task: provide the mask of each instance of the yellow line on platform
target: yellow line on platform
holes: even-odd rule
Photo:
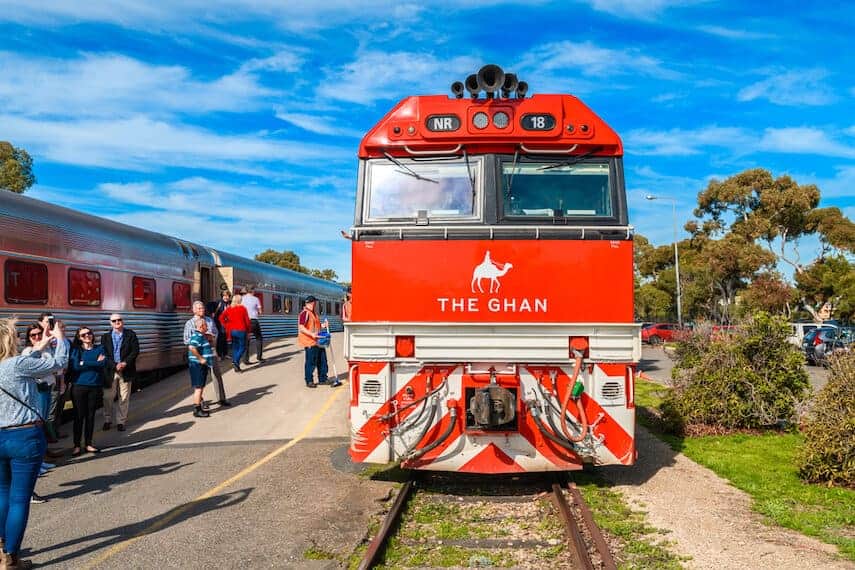
[[[328,398],[320,410],[309,421],[301,432],[293,439],[265,456],[233,476],[189,502],[174,508],[133,537],[115,545],[104,553],[90,561],[81,567],[88,570],[95,567],[117,554],[125,550],[147,535],[159,531],[173,520],[186,512],[199,502],[212,497],[239,480],[248,475],[289,449],[308,436],[311,431],[329,409],[341,393],[346,392],[346,387],[335,391]]]

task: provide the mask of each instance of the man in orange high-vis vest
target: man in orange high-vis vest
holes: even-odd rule
[[[307,388],[315,388],[313,377],[314,371],[317,367],[319,384],[328,383],[328,367],[325,349],[318,345],[318,334],[322,329],[327,327],[326,321],[322,324],[315,311],[316,303],[316,298],[310,295],[305,299],[303,308],[298,318],[298,345],[304,348],[305,355],[304,378]],[[334,385],[339,385],[338,378]]]

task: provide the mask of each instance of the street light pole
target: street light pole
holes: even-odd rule
[[[677,235],[676,198],[659,196],[648,194],[644,197],[648,200],[668,200],[672,202],[673,227],[674,237],[674,251],[675,263],[676,285],[677,307],[677,316],[678,324],[682,327],[681,289],[679,265],[678,242]]]

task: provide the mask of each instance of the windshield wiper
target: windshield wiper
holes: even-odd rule
[[[542,171],[574,165],[589,157],[603,149],[603,146],[593,148],[589,151],[581,155],[576,156],[566,161],[561,162],[540,167],[538,170]]]
[[[440,181],[429,178],[423,176],[419,174],[398,160],[387,152],[383,152],[384,156],[393,163],[401,169],[397,171],[410,176],[411,176],[419,180],[425,181],[433,183],[439,184]]]
[[[467,177],[470,182],[471,190],[471,211],[474,212],[475,201],[476,197],[476,189],[474,177],[472,175],[468,154],[464,147],[463,151],[465,162],[467,169]]]
[[[511,170],[508,176],[508,181],[507,185],[506,198],[509,198],[512,194],[512,186],[515,173],[518,161],[519,155],[519,148],[517,148],[514,153]]]

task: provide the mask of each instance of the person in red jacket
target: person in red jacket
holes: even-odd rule
[[[241,372],[240,361],[246,347],[247,334],[251,329],[251,323],[247,309],[241,304],[242,300],[242,295],[236,294],[233,298],[231,304],[221,315],[219,320],[227,334],[227,338],[230,338],[232,343],[232,353],[233,367],[236,372]]]

